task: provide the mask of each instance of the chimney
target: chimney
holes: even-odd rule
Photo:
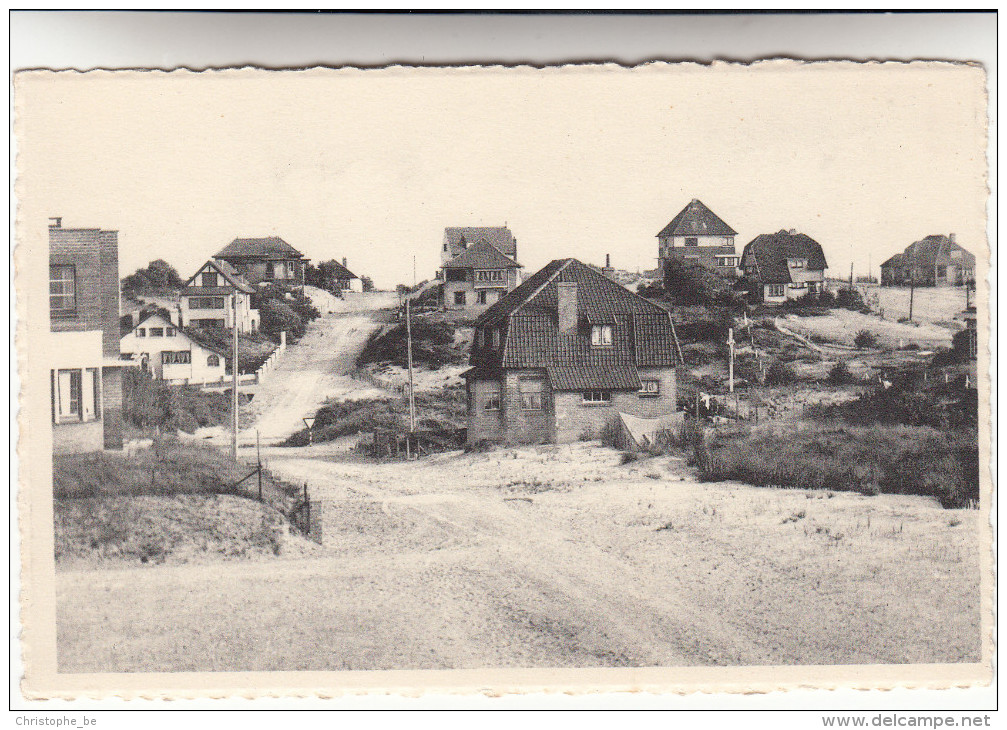
[[[347,266],[347,259],[348,258],[344,257],[342,259],[342,265],[345,269]]]
[[[797,235],[797,230],[792,228],[787,232],[792,236]]]
[[[610,259],[610,255],[606,253],[605,265],[602,271],[603,275],[611,279],[614,279],[614,270],[611,266]]]
[[[950,242],[950,243],[955,244],[956,242],[956,237],[955,233],[951,232],[948,237]]]
[[[558,329],[561,334],[571,334],[576,332],[578,321],[577,282],[558,282],[557,299],[558,323]]]
[[[184,326],[183,322],[182,309],[180,304],[176,304],[177,325],[180,330]]]
[[[62,217],[50,217],[49,220],[50,221],[49,228],[62,228]]]
[[[610,265],[610,255],[606,253],[606,259],[605,268],[611,268]]]

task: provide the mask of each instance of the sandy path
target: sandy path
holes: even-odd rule
[[[326,315],[310,323],[303,339],[288,348],[264,382],[259,385],[254,399],[249,408],[254,422],[240,435],[244,444],[254,443],[257,429],[264,444],[276,443],[304,427],[302,418],[313,415],[325,400],[332,397],[351,399],[380,397],[386,394],[350,377],[356,359],[370,336],[380,325],[370,312]],[[373,304],[382,304],[384,299],[375,299]]]

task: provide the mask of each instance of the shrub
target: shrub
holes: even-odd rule
[[[795,382],[797,378],[796,374],[790,366],[779,361],[775,361],[766,372],[765,383],[769,385],[786,385]]]
[[[856,335],[854,339],[854,345],[859,349],[872,349],[877,348],[879,343],[876,335],[868,330],[860,330]]]
[[[838,362],[830,369],[827,380],[831,385],[844,385],[852,383],[856,381],[855,375],[853,375],[844,361]]]
[[[697,442],[695,462],[703,479],[710,481],[737,480],[758,486],[878,493],[911,494],[934,497],[945,507],[968,507],[977,505],[979,492],[977,435],[975,431],[938,432],[931,428],[883,425],[855,427],[805,423],[800,429],[758,428],[720,436],[715,443]]]
[[[835,306],[863,313],[870,313],[870,308],[864,300],[859,290],[847,287],[837,290],[835,297]]]
[[[664,290],[671,302],[680,305],[708,305],[712,304],[731,305],[740,303],[739,297],[733,288],[733,282],[698,264],[686,263],[677,259],[672,259],[666,263],[664,273]]]
[[[459,364],[465,362],[466,357],[463,351],[455,345],[455,329],[453,325],[443,322],[433,322],[417,317],[412,320],[412,345],[414,365],[423,365],[434,368],[449,364]],[[392,363],[401,367],[407,367],[407,333],[405,323],[399,323],[384,331],[379,331],[372,335],[357,360],[357,365],[361,366],[370,363]]]
[[[198,428],[229,423],[231,408],[230,397],[222,391],[207,391],[191,386],[177,386],[153,379],[151,373],[135,368],[125,370],[123,377],[123,420],[137,429],[158,429],[169,432],[180,431],[191,433]],[[241,395],[242,400],[247,402],[247,396]]]

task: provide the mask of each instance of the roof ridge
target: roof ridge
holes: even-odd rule
[[[563,263],[557,267],[555,271],[533,292],[527,296],[509,313],[513,314],[525,306],[528,302],[539,294],[563,271],[576,259],[570,257],[562,259]]]

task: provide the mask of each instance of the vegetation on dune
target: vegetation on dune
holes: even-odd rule
[[[867,330],[859,330],[854,339],[854,344],[857,349],[873,349],[878,347],[879,343],[878,337],[873,333]]]
[[[467,356],[463,348],[455,343],[455,326],[448,322],[432,320],[420,317],[414,317],[411,324],[413,360],[414,365],[435,368],[451,364],[461,364],[466,362]],[[407,331],[405,323],[397,323],[389,328],[375,332],[368,341],[357,360],[357,367],[372,363],[390,363],[403,367],[407,367]]]
[[[967,430],[942,432],[928,427],[877,424],[865,426],[832,425],[808,421],[799,425],[768,425],[719,433],[713,438],[698,437],[694,446],[694,458],[702,479],[709,481],[736,480],[759,486],[859,492],[865,494],[889,493],[931,496],[948,508],[977,507],[979,494],[977,433]]]
[[[677,259],[671,259],[665,266],[663,285],[663,293],[669,301],[677,305],[701,305],[718,304],[724,306],[736,306],[742,303],[740,296],[735,290],[733,282],[701,265],[682,262]],[[646,296],[653,296],[655,290],[653,286],[639,291]]]
[[[222,391],[203,390],[194,386],[171,385],[161,380],[155,380],[149,372],[134,368],[124,370],[123,381],[123,419],[126,424],[141,430],[157,429],[163,432],[183,431],[191,434],[198,428],[225,424],[229,422],[231,409],[229,394]],[[239,395],[243,402],[247,402],[246,395]]]
[[[278,341],[280,331],[287,331],[288,343],[297,342],[304,334],[307,323],[319,317],[320,313],[313,305],[309,297],[296,290],[289,290],[274,284],[260,287],[252,297],[252,306],[260,311],[260,331]]]
[[[340,437],[379,430],[404,433],[408,430],[409,408],[405,398],[390,399],[370,399],[354,401],[342,401],[330,400],[317,411],[311,434],[312,442],[330,441]],[[417,430],[447,439],[452,438],[464,422],[466,406],[464,388],[456,387],[444,389],[433,394],[417,393],[415,398],[417,418]],[[308,429],[303,429],[284,440],[283,446],[304,446],[308,444]]]

